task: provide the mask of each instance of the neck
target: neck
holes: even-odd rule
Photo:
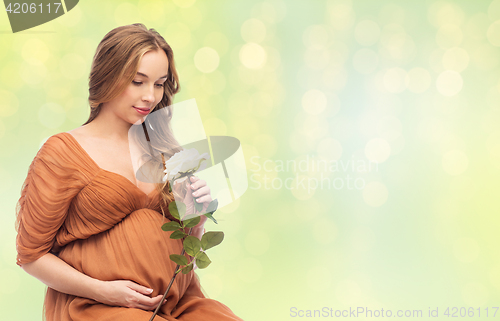
[[[112,112],[107,112],[107,108],[102,108],[96,118],[86,125],[95,135],[101,137],[105,138],[110,139],[117,142],[124,142],[128,141],[128,134],[131,124],[118,117]]]

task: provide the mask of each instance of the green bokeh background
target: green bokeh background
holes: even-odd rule
[[[182,89],[174,102],[195,98],[208,135],[236,136],[242,144],[248,170],[249,190],[236,202],[218,211],[219,225],[207,225],[207,229],[222,229],[227,236],[222,244],[211,250],[212,266],[198,273],[207,295],[227,305],[244,320],[286,320],[293,319],[289,309],[352,308],[422,310],[426,320],[429,308],[439,307],[440,319],[446,307],[474,307],[475,315],[467,320],[485,319],[485,308],[500,307],[500,257],[499,252],[500,192],[500,1],[335,1],[215,1],[175,0],[107,1],[83,0],[64,16],[29,30],[12,34],[6,12],[0,14],[0,309],[3,320],[40,320],[45,286],[15,265],[15,207],[29,165],[43,141],[51,135],[80,126],[88,118],[87,79],[94,50],[104,35],[116,26],[138,22],[158,30],[173,47]],[[329,167],[318,167],[320,159],[327,160]]]

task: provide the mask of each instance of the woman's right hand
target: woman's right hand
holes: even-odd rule
[[[151,289],[128,280],[116,280],[114,281],[103,281],[101,289],[96,300],[98,302],[113,306],[120,306],[132,308],[137,308],[145,310],[154,310],[160,302],[163,295],[160,294],[152,299],[149,295],[153,292]],[[166,303],[166,299],[165,301],[162,303]]]

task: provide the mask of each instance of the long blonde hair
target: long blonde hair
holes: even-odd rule
[[[174,136],[170,126],[170,120],[172,116],[172,104],[174,95],[180,91],[179,78],[175,67],[173,50],[161,35],[154,29],[148,29],[140,23],[130,25],[120,26],[107,33],[98,46],[93,59],[89,80],[89,102],[91,111],[88,119],[83,125],[88,124],[96,118],[102,108],[102,104],[116,98],[132,81],[138,71],[140,60],[145,53],[152,50],[163,50],[168,57],[168,77],[164,85],[163,97],[150,113],[161,110],[164,115],[161,122],[156,122],[152,131],[153,126],[146,126],[148,118],[139,126],[133,126],[132,130],[142,129],[148,140],[140,147],[149,158],[148,166],[157,176],[163,175],[163,158],[169,158],[178,151],[182,150]],[[163,203],[161,207],[162,211],[175,198],[169,190],[170,183],[167,181],[163,183],[158,183],[156,187]],[[162,181],[156,178],[157,183]]]

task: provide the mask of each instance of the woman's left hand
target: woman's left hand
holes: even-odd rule
[[[198,177],[192,175],[191,180],[191,185],[188,187],[191,189],[192,193],[191,195],[197,199],[195,200],[199,203],[203,203],[203,210],[205,210],[212,201],[212,198],[210,193],[210,189],[207,185],[206,181],[203,180]]]
[[[201,213],[206,213],[206,210],[211,202],[212,202],[212,198],[210,193],[210,189],[207,185],[206,181],[199,178],[195,176],[190,177],[190,181],[186,180],[187,187],[187,191],[183,201],[186,206],[186,213],[190,214],[195,213],[194,200],[195,197],[197,202],[203,204],[203,208]],[[205,222],[207,218],[203,215],[201,215],[201,223]]]

